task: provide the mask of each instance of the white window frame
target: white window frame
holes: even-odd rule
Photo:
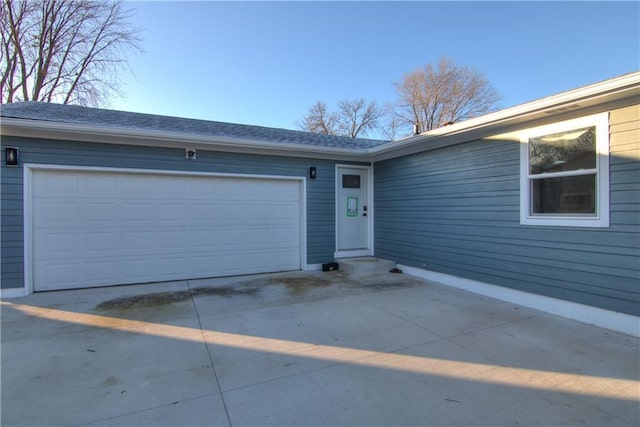
[[[609,227],[609,113],[606,112],[529,129],[521,133],[520,156],[520,224],[525,225],[575,227]],[[569,131],[592,126],[596,127],[596,216],[590,216],[563,214],[532,214],[531,203],[531,177],[529,165],[529,140],[535,137]],[[550,177],[578,176],[594,172],[593,168],[588,170],[557,172],[533,175],[537,177]]]

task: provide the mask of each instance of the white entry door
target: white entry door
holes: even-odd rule
[[[368,204],[368,168],[338,167],[337,172],[337,251],[350,251],[365,250],[369,248],[369,220],[370,208]]]
[[[186,175],[163,173],[129,173],[121,171],[51,170],[34,169],[32,179],[31,208],[33,289],[37,291],[78,288],[294,270],[300,270],[303,263],[302,235],[303,227],[303,180],[284,178],[233,176]]]

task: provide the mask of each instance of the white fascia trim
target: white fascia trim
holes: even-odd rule
[[[446,136],[451,136],[482,129],[496,127],[517,119],[524,122],[527,118],[542,114],[551,115],[585,107],[576,103],[588,100],[592,102],[614,95],[620,96],[627,92],[626,96],[632,96],[640,91],[640,71],[601,82],[557,94],[481,116],[448,126],[438,128],[416,135],[411,136],[376,147],[369,150],[370,154],[379,156],[398,149],[418,144],[425,144]]]
[[[407,274],[441,284],[461,289],[482,295],[542,311],[551,314],[627,334],[636,337],[640,337],[640,317],[576,303],[517,290],[442,273],[434,272],[399,264],[398,268]]]
[[[304,154],[314,158],[325,158],[329,159],[340,158],[346,160],[359,160],[368,153],[368,149],[329,147],[294,143],[290,144],[268,141],[218,136],[214,137],[168,132],[148,131],[133,129],[98,126],[90,126],[77,124],[26,119],[6,118],[2,117],[2,134],[6,135],[55,139],[63,139],[76,141],[161,147],[194,148],[205,150],[264,154],[300,157]]]

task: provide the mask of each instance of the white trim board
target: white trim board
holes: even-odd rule
[[[453,287],[538,310],[565,318],[578,321],[630,335],[636,337],[640,337],[640,317],[572,302],[503,287],[447,274],[430,271],[399,264],[398,268],[407,274],[444,285]]]

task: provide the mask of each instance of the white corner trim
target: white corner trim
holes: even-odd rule
[[[640,317],[572,302],[503,287],[447,274],[430,271],[399,264],[398,268],[402,269],[404,273],[441,284],[453,287],[531,308],[569,319],[578,321],[630,335],[636,337],[640,337]]]
[[[23,287],[21,288],[14,288],[0,289],[0,299],[5,299],[18,298],[23,297],[28,295],[27,289]]]

